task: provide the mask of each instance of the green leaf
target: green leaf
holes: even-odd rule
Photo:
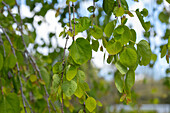
[[[93,40],[92,38],[92,45],[91,46],[93,50],[97,52],[99,47],[99,43],[98,40]]]
[[[85,78],[86,77],[84,72],[82,70],[78,70],[77,75],[78,80],[79,78],[79,82],[84,82]]]
[[[107,50],[109,54],[114,55],[118,53],[122,50],[122,46],[120,42],[118,41],[115,42],[113,39],[109,41],[106,46],[106,50]]]
[[[141,12],[141,15],[142,13],[144,17],[148,16],[148,11],[145,7]]]
[[[159,16],[159,20],[163,23],[168,23],[169,21],[169,16],[167,12],[164,11],[160,13]]]
[[[151,59],[155,62],[157,59],[157,55],[156,54],[152,54]]]
[[[124,85],[124,79],[122,75],[117,71],[116,73],[115,71],[114,80],[116,87],[120,93],[123,93]]]
[[[0,113],[20,113],[20,102],[16,94],[14,93],[10,93],[6,96],[3,96],[1,101],[0,99],[0,109],[1,107]]]
[[[131,48],[125,48],[121,54],[120,55],[120,62],[125,66],[129,67],[130,68],[134,67],[137,61],[137,54],[135,50]]]
[[[68,70],[66,74],[66,78],[69,82],[71,80],[76,76],[77,72],[77,67],[72,65],[71,65]]]
[[[96,108],[96,100],[92,97],[88,97],[86,101],[85,100],[85,105],[87,109],[91,112]]]
[[[121,42],[122,45],[127,44],[131,39],[132,38],[132,35],[130,29],[127,26],[121,26],[120,28],[118,28],[119,29],[114,31],[114,38],[115,40],[119,40]],[[120,34],[121,32],[122,34]],[[121,27],[123,27],[121,28]],[[123,28],[123,30],[122,29]],[[123,30],[125,30],[123,31]],[[117,32],[119,32],[117,33]],[[118,33],[119,33],[119,34]]]
[[[134,45],[133,41],[134,42],[136,42],[136,33],[134,29],[129,30],[131,31],[131,37],[132,35],[131,39],[133,42],[129,42],[131,46],[132,44],[134,47]]]
[[[116,68],[118,69],[121,74],[126,74],[128,70],[126,69],[128,68],[123,65],[122,65],[119,61],[115,63]]]
[[[124,32],[125,31],[123,26],[119,25],[114,31],[115,32],[118,34],[123,34]]]
[[[135,74],[134,70],[129,70],[126,75],[125,84],[126,87],[128,91],[132,88],[135,82]]]
[[[55,63],[52,69],[53,73],[55,74],[59,73],[58,74],[62,72],[62,63],[61,62],[57,62],[56,65]]]
[[[71,46],[69,50],[70,52],[70,54],[72,58],[75,62],[75,63],[80,64],[82,64],[86,62],[91,59],[92,55],[92,50],[90,44],[86,39],[82,38],[78,38]]]
[[[75,19],[75,30],[77,32],[83,32],[83,31],[88,29],[91,24],[91,22],[90,18],[86,17],[80,17],[79,19]],[[72,23],[72,25],[73,27],[74,23]]]
[[[45,81],[45,85],[48,86],[49,86],[50,82],[50,75],[46,69],[47,68],[41,67],[40,66],[40,70],[43,81]]]
[[[115,21],[112,21],[108,23],[107,24],[104,29],[104,33],[105,33],[107,37],[110,37],[112,34],[117,22],[117,20],[113,20]]]
[[[161,51],[161,58],[162,58],[166,55],[168,47],[167,49],[167,45],[164,45]]]
[[[81,98],[83,96],[84,92],[84,85],[80,83],[79,83],[75,92],[74,95],[78,97],[79,98]]]
[[[130,29],[126,26],[122,27],[124,28],[124,31],[122,35],[121,41],[123,44],[127,44],[131,39],[132,36],[131,33]]]
[[[64,81],[62,85],[62,89],[65,95],[68,97],[72,96],[75,92],[77,88],[77,83],[75,81],[71,80],[72,81]]]
[[[31,82],[33,82],[37,81],[37,76],[35,75],[30,75],[30,78],[29,78]]]
[[[108,55],[107,62],[109,65],[113,59],[114,55]]]
[[[97,105],[101,107],[103,106],[101,102],[97,100]]]
[[[143,17],[139,11],[139,9],[138,9],[134,12],[136,12],[137,16],[141,23],[146,32],[150,29],[151,25],[150,22],[144,22],[144,21]]]
[[[103,0],[103,8],[104,12],[108,15],[112,15],[110,14],[113,12],[114,4],[114,0]]]
[[[15,67],[17,61],[15,56],[13,55],[15,54],[11,54],[8,58],[8,65],[10,69],[11,67],[11,69]]]
[[[95,25],[93,25],[93,29],[92,27],[89,32],[90,32],[90,33],[95,39],[99,39],[103,36],[103,32],[101,28]]]
[[[91,13],[95,11],[95,7],[94,6],[90,6],[86,9]]]
[[[58,87],[60,83],[60,78],[58,74],[54,74],[53,76],[52,87],[55,92]]]
[[[123,15],[125,12],[124,13],[124,8],[123,7],[119,7],[116,12],[116,16],[118,17]]]
[[[137,45],[137,50],[139,54],[142,58],[141,63],[142,64],[145,66],[150,63],[152,53],[149,45],[147,41],[145,40],[141,40]]]
[[[3,65],[3,56],[0,52],[0,71],[2,69]]]

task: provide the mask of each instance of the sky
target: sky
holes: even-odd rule
[[[53,47],[60,46],[60,47],[64,47],[65,41],[66,40],[61,37],[59,37],[59,34],[63,29],[58,21],[60,17],[55,17],[56,11],[54,10],[49,10],[45,16],[45,18],[44,18],[40,16],[36,16],[33,23],[35,28],[36,28],[36,32],[38,35],[35,42],[40,43],[38,44],[43,44],[42,40],[40,39],[42,38],[44,39],[46,44],[49,44],[48,32],[50,31],[56,33],[56,37],[51,37]],[[137,77],[137,79],[142,79],[144,76],[141,75],[149,74],[151,76],[155,75],[154,76],[155,80],[165,76],[165,71],[169,66],[166,62],[165,58],[161,59],[160,56],[159,50],[154,50],[154,47],[163,44],[167,43],[167,41],[161,41],[160,37],[163,36],[164,32],[165,26],[160,23],[158,19],[155,20],[151,20],[151,22],[154,21],[158,29],[156,29],[156,30],[158,34],[155,39],[152,36],[151,41],[152,43],[151,48],[158,56],[158,60],[155,65],[153,69],[151,69],[147,66],[139,66],[136,71]],[[102,76],[108,80],[112,79],[114,77],[111,75],[107,73],[112,73],[116,70],[114,66],[106,63],[107,62],[100,59],[103,59],[104,53],[100,51],[97,52],[93,51],[92,56],[92,61],[95,67],[100,69],[99,76]],[[135,11],[138,7],[140,11],[141,10],[145,7],[151,12],[152,7],[154,6],[153,4],[153,0],[139,0],[139,2],[134,2],[131,0],[127,0],[130,10],[131,11]],[[144,30],[134,12],[131,12],[136,16],[134,17],[128,17],[128,20],[127,25],[132,25],[135,30],[137,34],[137,42],[138,42],[144,38],[142,33]],[[91,0],[81,1],[80,7],[82,7],[78,11],[80,14],[80,16],[89,16],[90,14],[86,9],[93,4]],[[25,0],[22,0],[21,11],[22,17],[31,17],[34,15],[30,11],[29,7],[25,5]],[[44,48],[38,48],[38,51],[42,52],[44,55],[48,55],[48,48],[46,47]],[[66,0],[59,0],[59,4],[55,6],[57,7],[57,8],[66,6],[65,1]],[[87,35],[84,31],[83,33],[79,33],[76,37],[76,38],[81,37],[86,37]],[[34,11],[38,11],[41,9],[42,5],[40,4],[36,4],[36,9],[35,7]],[[101,6],[103,0],[99,0],[96,4],[100,6]],[[72,41],[73,40],[69,39],[67,47],[71,46]],[[42,24],[38,26],[38,21],[41,21],[39,20],[44,20],[47,22],[42,22]],[[14,8],[12,12],[17,13],[17,8]],[[164,1],[164,4],[169,8],[169,4]],[[33,45],[29,45],[29,49],[31,50],[32,46]],[[160,5],[157,10],[162,9]],[[28,26],[30,30],[33,27],[29,26]],[[50,52],[54,51],[55,50],[51,49]],[[100,41],[99,40],[100,44],[102,43],[101,39]],[[68,22],[68,19],[64,20]],[[95,12],[97,15],[97,10]],[[107,57],[108,53],[107,55],[106,53],[106,59]],[[160,28],[162,29],[160,31],[159,27]]]

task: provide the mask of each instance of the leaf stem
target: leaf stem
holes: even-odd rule
[[[121,0],[117,0],[118,6],[119,7],[121,7]]]

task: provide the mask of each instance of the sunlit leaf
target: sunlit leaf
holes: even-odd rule
[[[167,45],[164,45],[161,51],[161,58],[162,58],[166,55],[168,47],[167,49]]]
[[[96,100],[92,97],[88,97],[86,101],[85,100],[85,105],[87,109],[91,112],[96,108]]]
[[[71,65],[68,70],[66,74],[66,77],[69,82],[71,80],[76,76],[77,72],[77,68],[78,67],[74,66]]]
[[[120,55],[120,61],[123,65],[132,68],[130,67],[134,67],[137,61],[137,54],[135,50],[131,48],[125,48],[121,54]]]
[[[109,37],[111,36],[116,25],[116,21],[117,22],[115,19],[114,21],[112,21],[108,23],[107,24],[104,29],[104,32],[108,38]]]
[[[107,44],[106,46],[106,50],[107,50],[109,54],[114,55],[118,53],[122,50],[122,46],[120,42],[118,41],[115,42],[114,40],[110,40]]]
[[[94,27],[90,29],[90,33],[95,39],[99,39],[103,36],[103,32],[101,28],[95,25],[92,26]]]

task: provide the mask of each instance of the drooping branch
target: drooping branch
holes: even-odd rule
[[[8,6],[5,2],[1,2],[7,7],[8,11],[13,18],[15,22],[16,23],[19,30],[20,30],[21,34],[22,41],[24,45],[26,54],[27,54],[31,61],[30,63],[32,64],[33,68],[37,71],[40,78],[41,79],[43,80],[41,74],[41,73],[38,66],[37,65],[33,57],[29,52],[27,49],[26,43],[25,43],[23,35],[22,20],[20,12],[20,8],[19,5],[18,5],[16,0],[15,1],[18,8],[19,16],[21,21],[20,24],[19,24],[14,16],[11,12],[9,7]],[[48,101],[49,95],[47,89],[45,85],[43,85],[46,95],[45,99],[46,99],[47,104],[49,112],[50,113],[51,112],[50,108],[49,99]]]
[[[21,81],[20,70],[18,62],[16,62],[17,69],[19,81],[20,83],[20,87],[22,99],[23,104],[25,112],[26,113],[27,113],[25,102],[24,98],[25,96],[23,92],[22,86],[23,86]],[[12,52],[17,59],[16,54],[16,53],[12,43],[9,37],[4,28],[0,25],[0,27],[2,30],[6,37],[6,38],[10,44]]]
[[[69,37],[68,35],[67,35],[65,44],[64,49],[62,61],[62,71],[63,69],[61,77],[61,83],[63,83],[64,70],[65,64],[65,52],[67,48],[67,44]],[[74,27],[74,31],[72,29],[71,22],[71,11],[70,2],[68,3],[69,11],[69,29],[72,33],[72,31],[74,32],[73,37],[73,41],[74,41],[75,31],[75,25]],[[61,106],[61,112],[64,113],[64,108],[63,110],[64,106],[64,102],[63,95],[63,91],[62,89],[61,95],[62,99]],[[73,9],[73,12],[74,12],[75,9]],[[74,18],[74,14],[73,14],[73,18]]]

